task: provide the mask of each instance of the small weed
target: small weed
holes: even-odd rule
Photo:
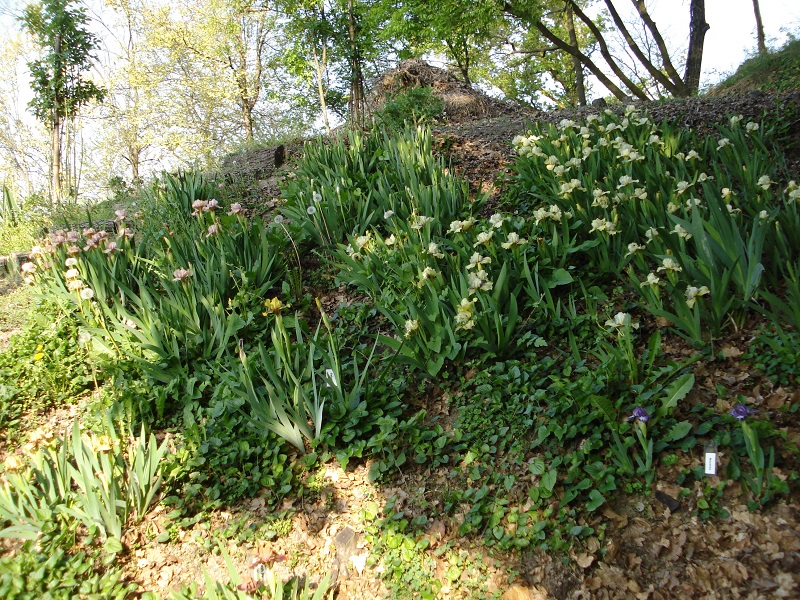
[[[436,560],[427,553],[430,543],[429,538],[412,530],[407,519],[398,514],[393,517],[367,527],[367,537],[371,547],[371,563],[381,562],[384,567],[382,578],[389,589],[394,599],[423,599],[434,600],[442,587],[442,583],[436,576]]]
[[[725,519],[729,516],[729,512],[720,504],[726,485],[725,481],[713,486],[706,482],[703,485],[702,493],[699,493],[696,503],[698,517],[703,520],[716,519]]]

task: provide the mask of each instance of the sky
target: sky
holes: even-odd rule
[[[703,61],[703,73],[701,85],[715,84],[726,74],[730,74],[749,56],[755,54],[756,45],[754,12],[752,0],[706,0],[706,20],[710,26],[705,38]],[[800,0],[759,0],[768,47],[781,47],[788,39],[787,33],[793,31],[796,37],[800,37]],[[647,5],[664,36],[683,49],[688,45],[689,0],[651,0]],[[624,3],[617,0],[614,6],[619,6]]]

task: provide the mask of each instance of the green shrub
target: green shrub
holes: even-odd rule
[[[487,197],[483,195],[470,199],[468,183],[450,173],[442,159],[433,156],[431,132],[424,128],[415,129],[408,127],[400,134],[383,134],[375,130],[367,135],[351,131],[347,141],[317,142],[306,144],[303,158],[295,169],[296,177],[289,182],[284,191],[286,202],[282,213],[291,220],[295,239],[311,239],[317,247],[330,251],[353,236],[365,235],[372,227],[382,232],[388,229],[388,214],[400,219],[410,219],[412,215],[422,215],[435,219],[434,229],[439,232],[455,219],[477,214]]]
[[[374,117],[376,124],[390,130],[402,130],[407,123],[413,126],[431,125],[440,120],[444,111],[444,101],[436,95],[430,87],[415,86],[404,91],[398,92],[387,97],[383,106],[375,112]]]

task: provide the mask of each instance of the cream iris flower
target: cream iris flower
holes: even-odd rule
[[[693,307],[696,301],[697,297],[710,294],[710,289],[706,286],[697,287],[693,286],[688,286],[685,293],[686,302],[688,307],[691,308]]]
[[[468,270],[474,268],[481,269],[483,265],[491,264],[491,257],[482,257],[479,253],[475,252],[472,256],[469,263],[466,268]]]
[[[501,243],[501,247],[505,249],[509,249],[516,246],[520,246],[526,243],[528,241],[524,238],[522,238],[515,232],[510,232],[506,242]]]
[[[407,339],[411,337],[411,335],[419,329],[420,322],[416,319],[406,320],[404,327],[405,331],[404,337]]]
[[[657,269],[658,272],[666,271],[667,272],[679,272],[683,270],[674,258],[669,257],[665,257],[662,262],[662,266]]]
[[[489,231],[482,232],[478,234],[476,243],[472,245],[475,247],[482,245],[488,245],[490,242],[495,232],[491,230]]]

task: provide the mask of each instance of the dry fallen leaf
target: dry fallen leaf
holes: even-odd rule
[[[515,585],[506,590],[502,596],[502,600],[547,600],[548,596],[545,592],[535,589],[528,588],[520,585]]]
[[[585,569],[592,565],[594,561],[594,556],[586,553],[579,553],[576,558],[576,564],[583,569]]]
[[[722,355],[726,358],[734,358],[742,355],[744,353],[739,349],[732,346],[726,346],[721,349]]]

